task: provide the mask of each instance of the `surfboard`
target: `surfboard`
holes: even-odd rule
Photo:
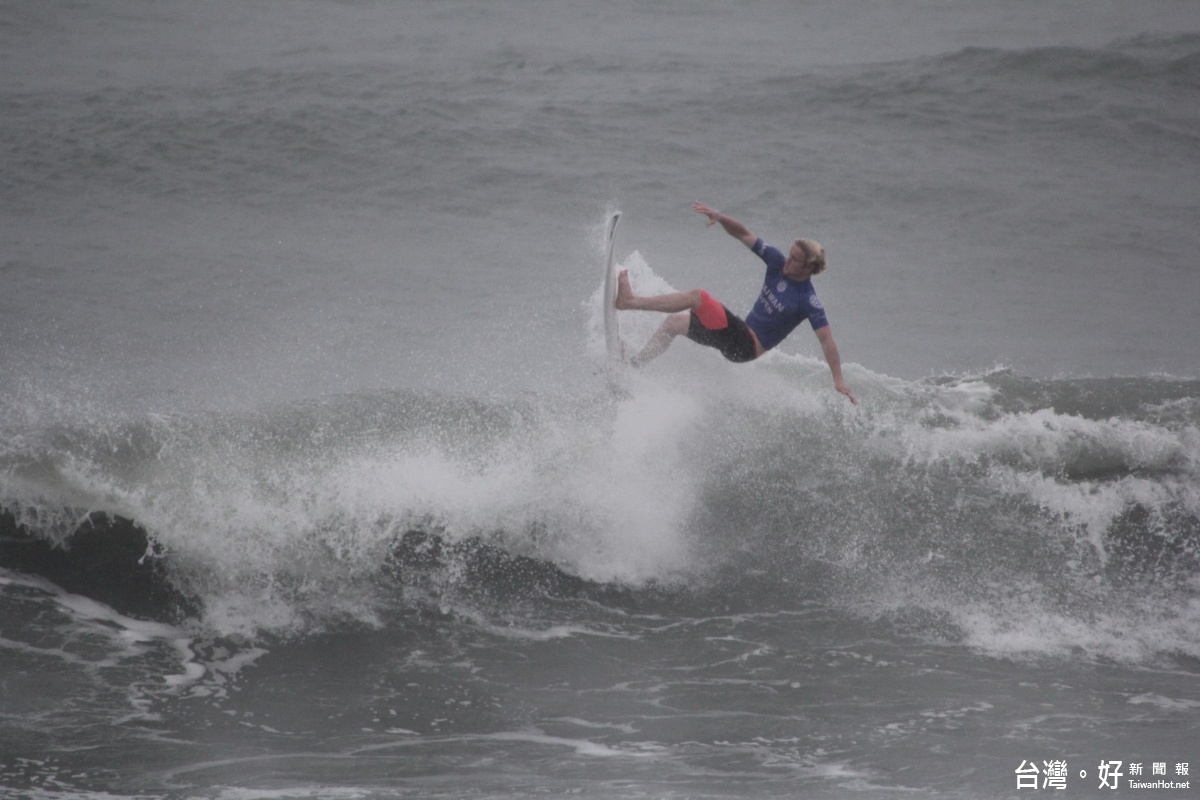
[[[604,320],[606,349],[609,360],[621,361],[621,349],[617,311],[615,307],[617,292],[617,272],[614,256],[615,234],[621,214],[618,210],[612,214],[608,222],[606,233],[606,251],[604,293]]]

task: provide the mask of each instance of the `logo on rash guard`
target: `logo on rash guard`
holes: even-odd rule
[[[784,311],[786,307],[775,294],[771,292],[769,286],[763,285],[760,296],[765,305],[764,311],[769,314]]]
[[[780,281],[777,285],[777,291],[781,292],[785,292],[787,288],[787,284],[786,281]]]

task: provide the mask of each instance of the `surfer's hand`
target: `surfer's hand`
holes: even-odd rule
[[[844,382],[839,380],[840,381],[835,381],[835,387],[837,391],[847,396],[852,404],[857,404],[857,401],[850,389]]]
[[[718,222],[721,215],[719,211],[698,202],[693,204],[693,210],[708,217],[707,226],[710,226]]]

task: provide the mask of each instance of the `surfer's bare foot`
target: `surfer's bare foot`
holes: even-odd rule
[[[635,297],[631,289],[628,274],[628,270],[622,270],[618,276],[618,286],[614,306],[617,310],[625,310],[631,308],[631,302]]]
[[[626,342],[622,339],[620,342],[620,357],[622,363],[636,368],[642,366],[637,353],[631,353],[630,349]]]
[[[626,351],[624,343],[622,343],[622,358],[624,363],[634,368],[640,368],[643,363],[640,358],[640,353],[635,353],[631,354]]]

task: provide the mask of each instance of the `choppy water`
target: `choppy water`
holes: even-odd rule
[[[0,507],[0,794],[42,797],[501,797],[570,793],[599,797],[1018,796],[1018,767],[1064,759],[1071,794],[1098,792],[1099,763],[1137,764],[1200,768],[1200,378],[1197,249],[1200,12],[1183,4],[914,4],[908,7],[533,4],[108,4],[1,5]],[[829,248],[830,270],[817,279],[859,406],[838,397],[807,327],[763,361],[738,368],[683,342],[644,372],[614,378],[601,368],[599,233],[608,209],[624,211],[617,252],[641,292],[702,285],[742,312],[758,289],[758,262],[687,209],[697,198],[722,207],[774,242],[811,234]],[[654,315],[625,312],[621,325],[633,343],[651,334]]]

